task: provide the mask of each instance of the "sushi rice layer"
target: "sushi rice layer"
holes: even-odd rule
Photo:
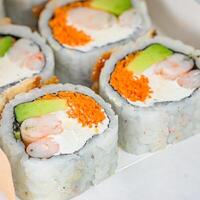
[[[53,53],[49,46],[45,42],[38,34],[37,32],[33,32],[27,27],[15,25],[1,25],[0,28],[0,85],[0,114],[6,102],[12,99],[15,95],[20,93],[25,92],[36,87],[40,85],[40,78],[43,82],[48,79],[53,75],[54,71],[54,58]]]
[[[28,39],[21,39],[17,40],[13,37],[9,36],[4,36],[0,37],[0,42],[4,42],[4,44],[0,45],[1,50],[4,46],[2,45],[9,45],[5,51],[1,54],[0,61],[0,68],[1,72],[0,77],[0,87],[3,87],[13,82],[17,82],[21,80],[32,76],[35,74],[39,74],[42,70],[44,66],[45,62],[44,54],[40,51],[39,46],[30,40]],[[9,65],[9,70],[8,68]]]
[[[30,28],[24,26],[14,25],[1,25],[0,30],[0,35],[4,37],[5,36],[9,36],[17,39],[17,41],[10,47],[6,53],[1,56],[1,61],[0,63],[9,62],[10,66],[14,68],[19,70],[19,67],[21,67],[20,72],[24,72],[26,74],[28,73],[28,76],[31,76],[29,71],[27,72],[27,66],[33,66],[33,68],[28,70],[32,70],[33,70],[31,74],[38,74],[40,75],[42,79],[46,79],[50,78],[53,74],[54,68],[54,57],[52,52],[50,48],[45,42],[39,35],[37,32],[32,32]],[[41,57],[42,63],[37,62],[38,57]],[[21,79],[22,75],[18,74]],[[19,79],[15,80],[13,81],[18,81]],[[40,56],[37,57],[38,53]]]
[[[4,3],[7,16],[12,20],[14,24],[16,24],[28,26],[36,30],[38,21],[39,15],[39,14],[42,9],[48,1],[48,0],[8,0],[4,0]]]
[[[100,94],[113,105],[116,112],[119,116],[119,143],[125,150],[131,153],[142,154],[140,153],[151,152],[166,147],[167,144],[175,143],[199,132],[200,128],[198,121],[200,103],[199,99],[200,75],[200,58],[199,60],[200,51],[197,50],[180,42],[168,38],[156,37],[157,38],[146,40],[141,39],[135,44],[131,43],[122,47],[111,55],[110,59],[107,60],[100,76]]]
[[[91,71],[97,59],[101,54],[110,49],[131,40],[134,40],[149,30],[151,26],[144,1],[133,1],[134,8],[130,10],[130,15],[126,14],[130,17],[133,16],[134,20],[130,20],[131,24],[128,28],[121,28],[119,31],[119,19],[115,16],[101,9],[94,9],[84,5],[88,1],[83,1],[84,6],[79,6],[81,2],[70,0],[59,0],[49,2],[41,14],[39,22],[39,28],[40,32],[48,41],[54,50],[56,59],[56,73],[63,82],[70,82],[76,84],[81,84],[89,86],[91,85]],[[99,24],[99,28],[95,26]],[[75,4],[75,8],[71,9],[72,8]],[[100,18],[101,14],[104,15]]]
[[[142,26],[142,18],[135,8],[131,4],[130,0],[124,0],[130,3],[130,5],[118,16],[111,12],[107,12],[103,9],[96,9],[93,5],[95,2],[95,0],[91,1],[86,1],[80,2],[73,2],[65,6],[56,8],[53,18],[50,20],[49,24],[52,30],[53,35],[57,41],[66,47],[78,50],[85,52],[89,51],[96,47],[100,47],[108,44],[123,40],[130,37],[134,31]],[[62,28],[63,30],[62,34],[61,32]]]
[[[143,50],[130,54],[116,64],[116,68],[112,72],[110,80],[110,85],[122,96],[129,102],[134,105],[143,106],[149,106],[155,103],[162,102],[179,101],[191,95],[196,89],[200,87],[200,71],[195,64],[194,60],[188,56],[181,53],[177,53],[170,50],[163,45],[159,44],[152,44],[147,47]]]
[[[117,161],[118,120],[114,113],[111,109],[110,105],[106,103],[92,91],[82,86],[66,85],[59,84],[45,87],[41,89],[35,89],[28,93],[19,95],[6,106],[2,115],[2,119],[0,129],[0,145],[8,156],[10,162],[12,167],[15,186],[17,194],[21,199],[32,200],[41,200],[46,199],[51,200],[64,200],[69,199],[79,194],[91,186],[98,183],[115,172]],[[90,132],[93,136],[93,124],[98,124],[102,121],[103,126],[99,125],[99,133],[95,132],[93,137],[86,137],[86,143],[74,148],[67,143],[63,143],[64,136],[61,143],[58,139],[55,139],[59,145],[64,146],[69,145],[67,152],[62,150],[48,158],[39,159],[29,155],[26,149],[27,144],[22,134],[21,139],[16,139],[14,133],[16,129],[15,125],[17,120],[21,123],[29,122],[25,120],[33,120],[38,117],[28,117],[28,115],[15,115],[18,106],[29,103],[33,103],[37,100],[41,102],[48,99],[56,94],[63,93],[63,91],[65,96],[70,93],[80,94],[93,101],[86,105],[85,104],[87,116],[94,116],[94,118],[82,118],[80,113],[72,112],[67,109],[65,112],[59,111],[51,112],[52,115],[56,114],[71,123],[71,127],[76,130],[79,137],[81,133],[87,136]],[[99,114],[91,113],[89,107],[94,107]],[[55,121],[54,119],[51,123],[47,123],[50,127]],[[69,128],[69,133],[72,134],[73,139],[75,133],[72,133]],[[85,127],[89,132],[89,133],[84,130]],[[71,142],[77,142],[79,145],[79,140]],[[47,117],[44,114],[40,117]],[[67,104],[58,103],[65,106]],[[80,124],[82,124],[81,128],[79,130]],[[71,105],[68,100],[68,105]],[[35,112],[35,109],[30,112]],[[27,116],[24,118],[21,116]],[[53,109],[51,105],[50,108]],[[40,111],[45,111],[41,109]]]
[[[15,134],[18,134],[18,139],[22,139],[26,147],[26,151],[31,157],[42,158],[48,158],[55,155],[66,154],[71,154],[81,149],[89,139],[96,135],[102,134],[108,127],[109,123],[109,119],[100,105],[96,103],[94,99],[82,94],[74,92],[59,92],[55,94],[48,94],[37,99],[32,102],[17,105],[15,109],[15,115],[16,119],[15,128]]]

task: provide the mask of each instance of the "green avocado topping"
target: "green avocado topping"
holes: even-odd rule
[[[124,12],[134,6],[132,6],[131,0],[92,0],[91,5],[94,8],[103,10],[109,12],[118,16],[120,15]]]
[[[0,39],[0,57],[3,57],[12,46],[13,46],[14,42],[14,38],[13,38],[9,36],[6,36]]]
[[[135,74],[144,72],[147,68],[156,63],[158,63],[173,55],[173,51],[172,51],[163,45],[159,44],[152,44],[144,50],[142,51],[137,53],[135,58],[131,61],[127,67],[129,70],[134,72],[137,73]]]
[[[65,110],[67,109],[67,103],[65,100],[57,99],[52,99],[50,100],[37,100],[32,102],[24,103],[20,104],[15,107],[15,114],[17,122],[21,123],[22,122],[27,119],[35,117],[39,117],[46,114],[53,112],[55,112]]]

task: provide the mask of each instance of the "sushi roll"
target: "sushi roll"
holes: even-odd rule
[[[41,89],[35,89],[27,93],[16,96],[4,109],[0,126],[0,144],[7,155],[11,163],[16,191],[19,198],[29,200],[42,199],[55,200],[66,200],[71,198],[82,192],[91,186],[98,183],[107,177],[113,174],[117,165],[118,153],[117,141],[118,137],[118,119],[112,110],[109,104],[105,103],[102,98],[98,96],[91,90],[82,86],[66,85],[59,84],[44,87]]]
[[[4,17],[5,16],[4,7],[3,0],[0,0],[0,19]]]
[[[5,8],[7,16],[10,17],[15,24],[24,25],[28,26],[35,29],[37,26],[39,15],[41,11],[44,7],[48,0],[8,0],[4,0],[5,2]]]
[[[189,137],[200,132],[200,123],[199,123],[200,109],[200,51],[184,44],[182,42],[162,37],[155,37],[154,39],[140,40],[135,45],[131,43],[121,48],[116,52],[112,54],[110,58],[105,63],[100,76],[100,94],[108,101],[112,104],[116,112],[119,116],[119,143],[122,148],[128,152],[138,154],[152,152]]]
[[[49,2],[39,17],[39,29],[41,33],[48,41],[54,50],[56,59],[56,74],[63,82],[67,81],[76,84],[81,84],[91,86],[91,75],[92,67],[95,63],[96,59],[104,52],[118,45],[137,38],[148,31],[151,26],[144,1],[118,0],[106,1],[108,0],[86,0],[82,1],[68,0],[54,0]]]
[[[15,200],[15,194],[13,182],[12,177],[11,169],[10,164],[6,156],[0,148],[0,200]]]
[[[7,101],[11,99],[17,94],[21,92],[24,92],[40,85],[40,79],[45,80],[49,78],[53,75],[54,71],[54,59],[52,50],[48,47],[40,36],[35,32],[33,33],[28,27],[13,25],[1,25],[0,28],[0,114],[2,110],[4,105]]]

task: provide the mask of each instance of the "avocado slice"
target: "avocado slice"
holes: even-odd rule
[[[137,73],[141,73],[147,69],[147,68],[156,63],[158,63],[164,60],[170,56],[173,55],[173,51],[172,51],[163,45],[159,44],[152,44],[144,50],[140,52],[138,52],[135,58],[130,62],[128,66],[127,65],[128,70],[135,72],[137,75]]]
[[[17,122],[21,123],[22,122],[27,119],[34,117],[38,117],[49,113],[54,112],[65,110],[67,109],[67,104],[66,100],[58,99],[52,99],[48,100],[37,100],[32,102],[24,103],[20,104],[15,107],[15,114]]]
[[[13,38],[10,36],[6,36],[0,39],[0,57],[3,57],[9,49],[13,46],[14,42],[14,38]]]
[[[132,6],[133,8],[131,1],[132,0],[92,0],[91,5],[94,8],[103,10],[114,14],[118,16],[122,14],[125,11],[131,8]]]

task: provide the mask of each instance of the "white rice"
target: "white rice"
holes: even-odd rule
[[[61,45],[54,39],[52,35],[51,30],[48,24],[49,21],[53,15],[55,8],[65,5],[72,2],[77,0],[52,0],[46,7],[42,13],[39,20],[39,29],[41,33],[48,41],[53,49],[55,53],[56,61],[56,73],[63,82],[70,82],[76,84],[81,84],[89,86],[91,85],[91,71],[97,59],[101,56],[103,52],[107,51],[112,48],[124,43],[128,41],[134,40],[145,33],[150,29],[151,25],[147,11],[146,5],[143,0],[137,1],[133,1],[135,7],[141,15],[142,21],[142,26],[135,30],[132,36],[125,41],[122,41],[107,45],[100,48],[96,48],[92,50],[87,52],[83,52],[76,50],[65,48]]]
[[[131,105],[115,91],[113,89],[109,84],[110,76],[114,69],[116,63],[127,55],[135,51],[143,49],[150,44],[155,43],[160,43],[168,47],[177,52],[181,52],[192,57],[196,62],[197,67],[200,68],[200,51],[196,50],[192,47],[183,44],[182,42],[173,40],[168,38],[158,37],[154,39],[147,39],[149,40],[140,39],[136,44],[130,43],[120,48],[111,57],[106,63],[102,71],[100,78],[100,93],[106,100],[112,104],[116,112],[119,116],[119,143],[122,148],[128,152],[138,154],[155,151],[165,147],[169,144],[172,144],[191,136],[200,132],[200,125],[199,121],[200,111],[200,89],[198,89],[189,97],[179,101],[175,102],[157,103],[152,106],[144,108]]]
[[[110,105],[104,102],[101,97],[97,96],[94,92],[87,88],[82,86],[76,86],[68,84],[64,85],[61,84],[57,85],[53,85],[45,87],[41,89],[35,89],[28,93],[19,95],[6,106],[2,115],[2,119],[0,127],[0,143],[4,151],[7,155],[10,161],[13,173],[14,182],[16,190],[17,196],[23,200],[42,200],[46,199],[51,200],[67,200],[89,188],[91,186],[97,184],[104,179],[114,173],[117,163],[118,154],[117,149],[117,141],[118,137],[117,133],[118,129],[118,119],[112,110]],[[106,113],[110,120],[109,126],[104,133],[95,137],[88,141],[86,145],[79,152],[69,155],[65,155],[55,156],[49,159],[39,159],[29,158],[24,149],[24,144],[20,141],[16,141],[13,134],[13,130],[14,114],[13,110],[15,106],[21,103],[31,101],[48,93],[54,93],[60,91],[76,91],[91,96],[104,108]]]

